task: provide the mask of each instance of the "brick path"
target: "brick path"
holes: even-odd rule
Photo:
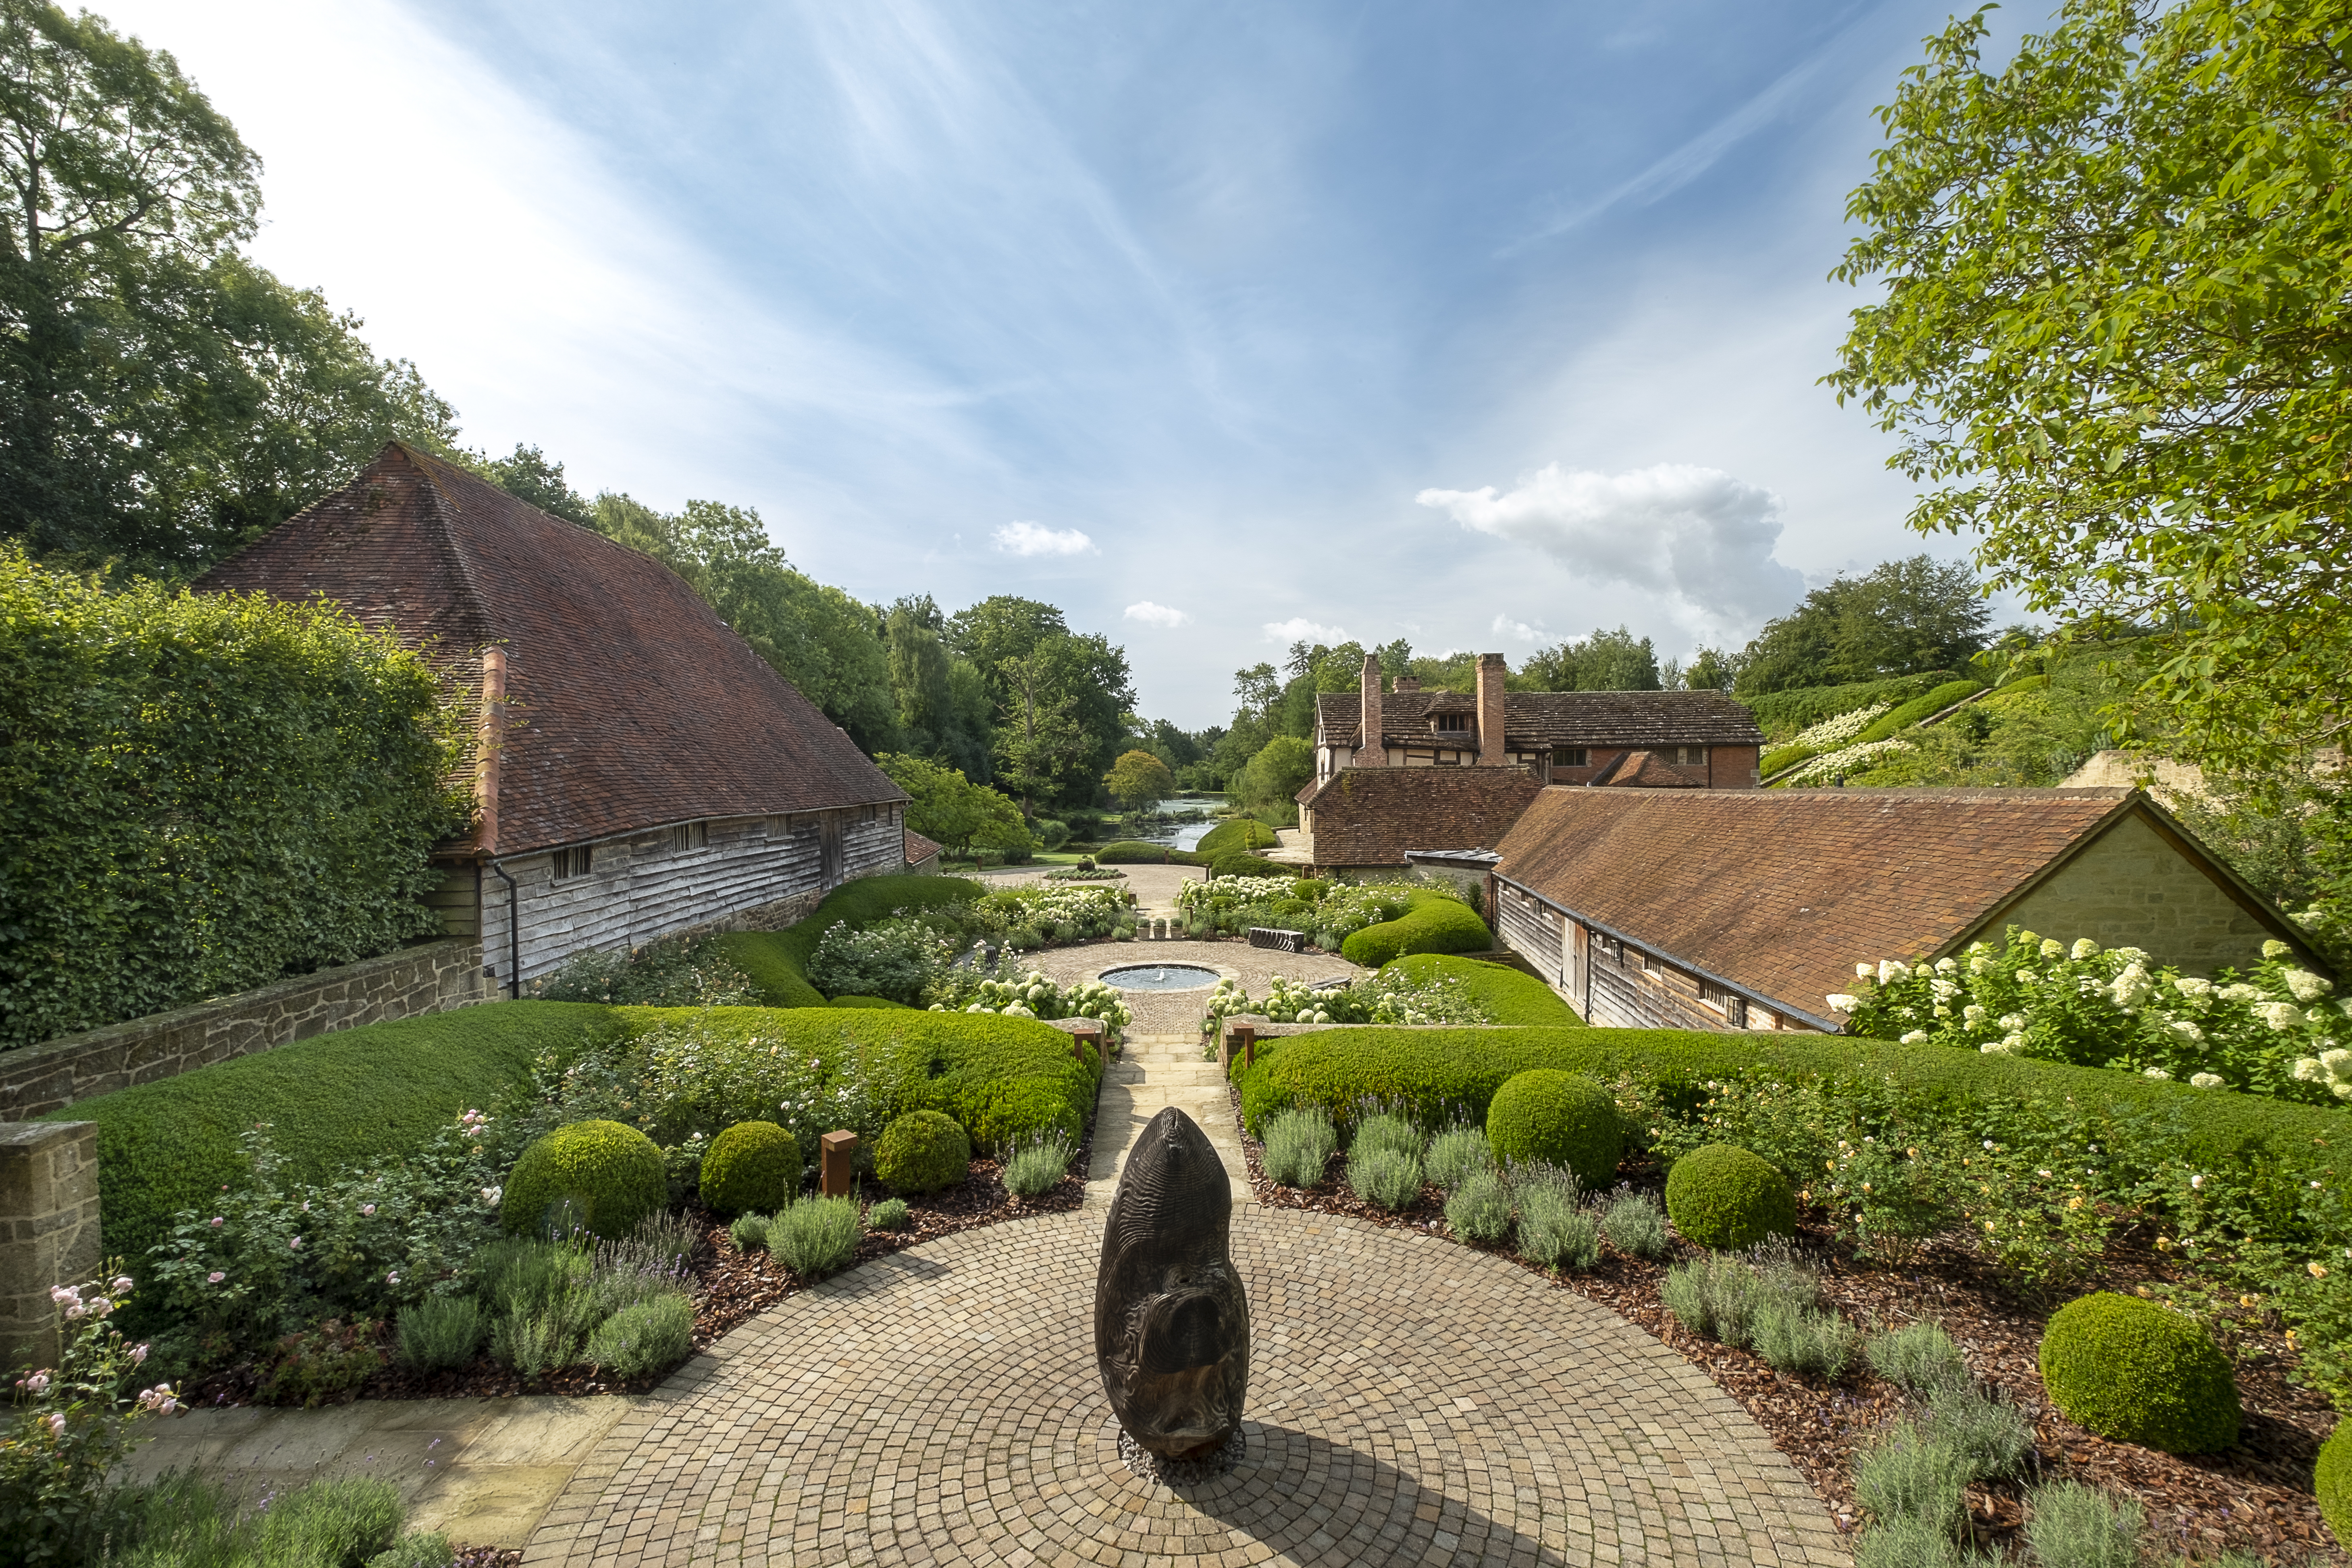
[[[1251,1294],[1255,1351],[1245,1459],[1231,1475],[1176,1491],[1127,1472],[1091,1356],[1090,1310],[1101,1207],[948,1237],[876,1261],[782,1303],[694,1360],[625,1415],[592,1454],[531,1540],[527,1564],[1080,1564],[1223,1568],[1258,1563],[1846,1564],[1849,1560],[1813,1492],[1734,1403],[1682,1358],[1603,1308],[1457,1244],[1339,1218],[1249,1206],[1235,1213],[1234,1252]]]

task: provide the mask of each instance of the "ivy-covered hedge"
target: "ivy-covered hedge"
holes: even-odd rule
[[[729,932],[714,940],[717,950],[746,975],[773,1007],[825,1007],[827,998],[807,979],[806,965],[824,932],[841,921],[858,929],[886,918],[897,910],[971,901],[984,895],[985,887],[971,879],[917,874],[900,874],[858,879],[833,890],[807,918],[781,931]]]
[[[619,1028],[612,1010],[595,1005],[523,1001],[497,1003],[324,1035],[77,1103],[45,1120],[98,1122],[103,1245],[107,1252],[142,1263],[147,1247],[167,1237],[170,1215],[242,1177],[238,1139],[257,1123],[269,1123],[272,1143],[296,1179],[323,1180],[352,1163],[406,1157],[464,1110],[489,1110],[528,1089],[532,1063],[543,1051],[570,1048]]]
[[[1984,689],[1981,683],[1972,679],[1961,679],[1940,685],[1925,694],[1901,705],[1878,720],[1849,743],[1858,745],[1885,739],[1912,727],[1948,707]]]
[[[1341,947],[1342,957],[1365,967],[1377,968],[1402,955],[1419,953],[1452,953],[1489,951],[1494,947],[1492,933],[1482,920],[1461,900],[1434,891],[1415,891],[1409,895],[1412,903],[1402,918],[1365,928],[1347,938]]]
[[[325,605],[289,605],[257,596],[170,592],[147,583],[112,593],[0,548],[0,1048],[20,1046],[251,988],[287,974],[382,953],[436,928],[420,899],[438,881],[428,852],[460,823],[463,802],[446,786],[454,758],[440,686],[421,658]]]
[[[1580,1026],[1584,1021],[1550,986],[1530,974],[1508,965],[1474,958],[1433,953],[1406,955],[1393,960],[1381,970],[1382,975],[1399,974],[1418,981],[1447,981],[1461,984],[1471,999],[1490,1015],[1496,1025],[1531,1026]]]

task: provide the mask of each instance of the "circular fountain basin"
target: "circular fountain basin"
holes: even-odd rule
[[[1219,971],[1196,964],[1172,963],[1129,964],[1105,970],[1097,976],[1102,982],[1120,990],[1152,991],[1176,991],[1211,987],[1220,979]]]

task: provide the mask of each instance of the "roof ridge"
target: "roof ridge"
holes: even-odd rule
[[[470,552],[456,539],[455,515],[463,511],[447,493],[436,468],[448,466],[403,441],[394,440],[388,445],[410,461],[426,488],[436,544],[444,551],[462,585],[466,609],[486,633],[490,634],[488,642],[507,643],[506,629],[494,614],[474,571]]]

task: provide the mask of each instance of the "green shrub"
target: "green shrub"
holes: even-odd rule
[[[382,1552],[367,1560],[365,1568],[452,1568],[456,1556],[455,1549],[446,1535],[436,1532],[406,1535]]]
[[[1486,1134],[1477,1128],[1457,1127],[1443,1131],[1431,1140],[1424,1163],[1429,1179],[1442,1190],[1453,1194],[1475,1174],[1494,1169],[1495,1160]]]
[[[2051,1317],[2040,1349],[2040,1368],[2053,1402],[2068,1417],[2097,1436],[2182,1455],[2211,1452],[2230,1446],[2239,1434],[2240,1403],[2230,1362],[2197,1322],[2147,1300],[2101,1291],[2073,1301]]]
[[[1045,1133],[1014,1149],[1003,1163],[1003,1180],[1008,1191],[1024,1200],[1038,1196],[1063,1180],[1075,1151],[1058,1133]]]
[[[1401,977],[1421,984],[1439,982],[1459,985],[1475,1005],[1496,1025],[1578,1027],[1583,1021],[1553,989],[1537,977],[1502,963],[1450,954],[1419,953],[1395,958],[1380,970],[1381,978]]]
[[[739,1252],[768,1250],[771,1225],[769,1216],[754,1213],[746,1213],[737,1216],[729,1226],[730,1241]]]
[[[968,1176],[971,1155],[971,1139],[954,1119],[936,1110],[916,1110],[898,1117],[887,1125],[875,1149],[875,1171],[878,1178],[899,1193],[927,1194],[960,1183]]]
[[[698,1187],[701,1199],[713,1212],[726,1217],[753,1210],[772,1211],[784,1205],[798,1190],[803,1177],[803,1158],[793,1134],[772,1122],[755,1121],[735,1123],[712,1140],[701,1161]]]
[[[837,922],[861,928],[898,912],[972,901],[985,894],[985,887],[971,879],[919,874],[899,874],[857,879],[833,890],[808,917],[783,931],[731,932],[713,939],[714,947],[761,992],[771,1005],[793,1008],[826,1006],[825,997],[808,980],[807,964],[824,933]]]
[[[1234,818],[1223,822],[1209,830],[1195,846],[1195,853],[1211,859],[1230,853],[1274,847],[1280,842],[1274,829],[1253,818]]]
[[[1341,947],[1342,957],[1363,967],[1377,969],[1402,955],[1420,953],[1455,953],[1492,950],[1495,942],[1486,923],[1463,900],[1432,889],[1414,889],[1408,893],[1409,910],[1398,919],[1361,929],[1346,939]],[[1270,867],[1266,874],[1274,874],[1282,868]]]
[[[1904,1519],[1864,1525],[1853,1538],[1853,1568],[2004,1568],[2004,1561],[1958,1545],[1948,1532],[1916,1520]]]
[[[1471,1173],[1444,1205],[1447,1226],[1465,1240],[1479,1246],[1496,1246],[1511,1232],[1512,1201],[1505,1178],[1493,1169],[1481,1169]]]
[[[1348,1164],[1348,1181],[1359,1197],[1376,1207],[1391,1212],[1402,1211],[1418,1201],[1423,1184],[1421,1162],[1416,1154],[1391,1146],[1380,1146],[1352,1152]]]
[[[1664,1216],[1651,1194],[1621,1190],[1608,1204],[1600,1225],[1611,1246],[1623,1256],[1649,1261],[1663,1261],[1672,1249]]]
[[[1486,1137],[1496,1158],[1508,1163],[1537,1161],[1566,1167],[1588,1188],[1601,1187],[1612,1178],[1623,1151],[1624,1133],[1621,1117],[1610,1095],[1591,1079],[1550,1069],[1536,1069],[1514,1075],[1494,1094],[1486,1117]]]
[[[880,996],[846,994],[834,997],[828,1005],[835,1008],[893,1009],[908,1010],[911,1005]]]
[[[1554,1273],[1564,1268],[1579,1271],[1591,1268],[1599,1258],[1601,1235],[1598,1219],[1580,1201],[1573,1175],[1550,1167],[1521,1166],[1510,1173],[1518,1209],[1517,1239],[1520,1255]]]
[[[1876,1373],[1915,1397],[1923,1399],[1935,1390],[1949,1386],[1965,1386],[1969,1374],[1963,1356],[1947,1332],[1937,1323],[1923,1321],[1896,1330],[1874,1335],[1865,1346],[1867,1361]]]
[[[1191,851],[1174,849],[1169,846],[1134,841],[1118,841],[1104,846],[1093,854],[1097,864],[1153,864],[1165,863],[1192,866],[1209,865],[1211,858]]]
[[[1858,745],[1885,739],[1985,689],[1976,680],[1964,679],[1945,683],[1885,714],[1848,744]]]
[[[314,1480],[263,1510],[255,1536],[251,1561],[262,1563],[300,1563],[357,1568],[389,1547],[399,1533],[406,1513],[394,1484],[378,1478],[352,1476]]]
[[[866,1223],[868,1228],[875,1231],[894,1232],[908,1229],[912,1222],[908,1206],[903,1199],[890,1198],[871,1205],[866,1211]],[[762,1234],[764,1245],[764,1225]]]
[[[530,989],[532,1000],[665,1006],[751,1005],[763,999],[748,976],[727,959],[710,937],[667,937],[634,949],[577,951],[565,958],[554,972],[533,983]]]
[[[1418,1160],[1423,1151],[1423,1140],[1418,1129],[1405,1117],[1382,1110],[1367,1109],[1353,1126],[1348,1144],[1352,1156],[1384,1150],[1408,1154]]]
[[[1759,777],[1768,779],[1777,773],[1820,754],[1818,748],[1801,745],[1789,745],[1766,752],[1759,761]]]
[[[1208,858],[1203,861],[1214,878],[1272,878],[1294,876],[1297,868],[1250,853],[1229,852]]]
[[[1283,1112],[1268,1121],[1263,1140],[1262,1164],[1267,1178],[1278,1184],[1304,1190],[1320,1185],[1326,1175],[1330,1156],[1339,1144],[1329,1117],[1319,1106],[1306,1109]]]
[[[816,1281],[847,1266],[854,1259],[862,1232],[856,1203],[850,1198],[810,1195],[800,1198],[772,1217],[769,1237],[770,1251],[804,1283]]]
[[[677,1364],[691,1352],[695,1313],[690,1300],[682,1294],[668,1294],[621,1309],[597,1325],[587,1338],[584,1355],[588,1363],[625,1380],[633,1381]]]
[[[495,1108],[526,1090],[536,1057],[618,1032],[610,1010],[587,1005],[522,1002],[488,1005],[331,1033],[75,1103],[47,1119],[98,1122],[102,1240],[108,1253],[139,1260],[171,1236],[172,1215],[247,1178],[239,1140],[258,1122],[267,1122],[284,1178],[320,1183],[369,1162],[394,1163],[420,1150],[467,1108]]]
[[[2340,1546],[2352,1542],[2352,1422],[2339,1422],[2322,1446],[2316,1459],[2315,1484],[2317,1501],[2325,1520]]]
[[[1911,1521],[1948,1537],[1962,1521],[1968,1472],[1964,1461],[1948,1447],[1927,1437],[1906,1422],[1896,1426],[1887,1436],[1858,1454],[1852,1468],[1855,1500],[1880,1521]]]
[[[2110,1500],[2095,1489],[2070,1480],[2037,1488],[2028,1494],[2024,1531],[2031,1562],[2038,1568],[2137,1568],[2141,1561],[2141,1539],[2145,1522],[2144,1509],[2134,1500]]]
[[[469,1364],[474,1361],[488,1326],[478,1302],[469,1296],[428,1297],[400,1313],[395,1324],[400,1358],[404,1364],[428,1372]]]
[[[578,1210],[581,1222],[598,1237],[615,1238],[627,1236],[644,1217],[667,1206],[667,1173],[660,1150],[643,1132],[617,1122],[597,1120],[563,1126],[534,1142],[517,1163],[505,1184],[500,1204],[500,1223],[510,1235],[537,1230],[558,1202],[568,1200]]]
[[[136,578],[113,585],[36,565],[10,545],[0,549],[0,713],[6,714],[6,768],[0,805],[0,1049],[32,1044],[392,951],[437,927],[422,899],[441,881],[430,851],[464,816],[440,729],[441,689],[425,658],[325,602],[294,605],[255,595],[190,593]]]
[[[1715,1250],[1744,1250],[1773,1236],[1793,1236],[1796,1226],[1796,1200],[1790,1183],[1773,1165],[1747,1151],[1729,1144],[1709,1144],[1675,1162],[1665,1186],[1666,1209],[1677,1231],[1688,1240]]]
[[[1759,728],[1770,737],[1790,737],[1827,720],[1882,702],[1899,705],[1938,686],[1958,679],[1958,671],[1933,671],[1872,681],[1783,690],[1757,697],[1742,696],[1739,700],[1749,707]]]

